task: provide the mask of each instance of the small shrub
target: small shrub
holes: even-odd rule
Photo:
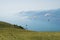
[[[14,27],[20,29],[18,28],[25,29],[21,26],[19,26],[14,24]]]

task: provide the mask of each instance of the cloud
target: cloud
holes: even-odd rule
[[[28,19],[30,17],[28,16],[21,16],[20,19]]]
[[[33,16],[33,18],[38,18],[38,16]]]

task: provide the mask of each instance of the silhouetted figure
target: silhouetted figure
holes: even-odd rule
[[[50,20],[51,19],[48,19],[48,23]]]
[[[26,25],[26,29],[28,29],[28,26],[27,28],[28,25]]]
[[[27,24],[26,26],[28,26]]]

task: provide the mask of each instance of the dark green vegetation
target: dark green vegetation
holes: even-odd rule
[[[22,27],[20,26],[14,25],[4,22],[0,22],[0,40],[60,40],[60,32],[35,32],[26,30]]]

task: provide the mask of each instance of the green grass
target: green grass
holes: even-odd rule
[[[1,27],[0,29],[0,40],[60,40],[60,32],[33,32],[33,31],[24,30],[24,29],[18,29],[18,28],[14,28],[14,27],[12,27],[13,25],[12,25],[8,23],[7,24],[4,22],[1,25],[1,21],[0,24],[1,26],[0,27]],[[8,25],[9,24],[9,25]],[[7,25],[8,25],[8,26]],[[10,25],[10,26],[9,26]],[[2,27],[1,27],[2,26]]]

